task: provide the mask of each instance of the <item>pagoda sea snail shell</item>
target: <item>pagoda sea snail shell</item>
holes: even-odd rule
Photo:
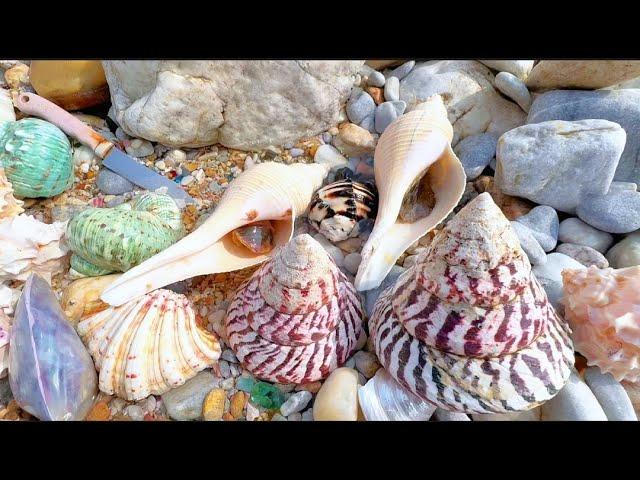
[[[217,337],[199,326],[196,321],[196,316],[186,296],[168,290],[160,289],[119,307],[111,307],[94,314],[78,323],[77,330],[92,356],[99,373],[99,389],[110,395],[114,394],[127,400],[139,400],[151,395],[161,395],[170,389],[181,385],[205,368],[210,367],[219,358],[221,351]]]
[[[293,238],[288,244],[278,250],[273,257],[262,265],[238,291],[229,306],[225,320],[226,333],[231,347],[242,364],[255,376],[267,381],[283,383],[308,383],[323,379],[350,357],[362,332],[362,312],[361,301],[356,291],[319,243],[306,233]]]
[[[43,120],[32,118],[26,118],[21,120],[0,122],[0,168],[4,168],[6,176],[12,184],[16,196],[25,198],[52,197],[61,193],[67,189],[73,184],[74,176],[71,145],[65,134],[56,126]]]
[[[604,373],[610,373],[617,381],[637,382],[640,378],[640,265],[616,270],[610,268],[602,269],[592,266],[587,269],[573,270],[569,269],[562,271],[564,295],[565,316],[573,331],[572,337],[576,350],[586,357],[588,365],[597,365]]]
[[[313,228],[321,233],[332,242],[338,242],[357,235],[360,231],[357,227],[360,221],[375,217],[377,212],[377,195],[374,188],[370,185],[355,182],[350,179],[344,179],[328,185],[317,191],[312,200],[309,210],[308,219]]]
[[[466,180],[463,167],[451,148],[453,129],[447,118],[447,112],[440,96],[436,95],[393,122],[379,138],[374,155],[374,169],[376,184],[380,197],[375,225],[361,252],[362,258],[355,281],[356,288],[361,291],[378,287],[402,253],[414,242],[443,221],[456,206],[465,190]]]
[[[184,234],[180,209],[169,195],[146,193],[136,197],[132,201],[113,208],[90,208],[75,215],[68,224],[66,234],[68,243],[73,253],[70,266],[79,273],[88,276],[100,276],[116,271],[126,271],[176,242]]]
[[[129,271],[106,289],[102,296],[103,301],[117,306],[130,299],[157,288],[198,275],[232,271],[259,264],[268,259],[278,247],[286,244],[292,238],[295,218],[306,210],[314,192],[320,187],[328,171],[328,166],[319,164],[298,164],[288,165],[272,162],[265,162],[248,169],[231,182],[212,215],[199,227],[180,241]],[[270,221],[272,249],[266,253],[258,253],[239,243],[239,237],[234,238],[234,230],[263,221]],[[247,239],[253,232],[243,232],[240,237]],[[256,233],[261,235],[265,230]]]
[[[382,364],[399,383],[419,397],[447,410],[468,413],[498,413],[529,410],[553,397],[566,383],[575,360],[568,327],[559,317],[549,302],[544,291],[531,272],[531,267],[510,224],[488,194],[483,193],[467,204],[435,237],[428,250],[421,254],[417,262],[378,298],[369,325],[375,350]]]

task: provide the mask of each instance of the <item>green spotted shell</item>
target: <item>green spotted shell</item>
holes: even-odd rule
[[[69,222],[66,232],[67,243],[72,251],[71,266],[78,273],[88,276],[100,276],[116,271],[125,272],[178,241],[184,234],[180,210],[172,198],[163,194],[147,193],[134,198],[131,202],[119,205],[113,208],[91,208],[78,213]]]
[[[27,118],[17,121],[0,122],[0,168],[4,168],[6,176],[12,184],[15,196],[26,198],[50,197],[60,194],[73,184],[74,176],[71,145],[65,134],[56,126],[46,121],[34,118]]]

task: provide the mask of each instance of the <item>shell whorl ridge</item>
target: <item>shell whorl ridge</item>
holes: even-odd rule
[[[71,261],[72,268],[83,275],[98,276],[117,271],[126,271],[176,242],[184,233],[180,210],[171,197],[167,195],[152,193],[146,193],[136,197],[132,201],[113,208],[90,208],[75,215],[68,224],[66,236],[73,254]]]
[[[362,328],[362,312],[361,301],[355,289],[318,242],[308,235],[304,234],[293,238],[287,245],[279,249],[237,292],[228,309],[225,324],[230,345],[243,365],[256,376],[268,381],[283,383],[307,383],[325,378],[331,371],[344,364],[354,350]]]
[[[186,296],[168,290],[160,289],[118,307],[110,307],[85,319],[78,324],[77,330],[92,356],[99,373],[99,387],[103,392],[130,400],[138,400],[151,395],[160,395],[171,389],[181,385],[205,368],[209,367],[219,358],[221,350],[217,337],[199,326],[196,321],[196,316]]]
[[[16,199],[13,195],[13,189],[12,185],[7,179],[3,168],[0,168],[0,221],[8,218],[12,218],[18,215],[25,210],[22,208],[23,202]]]
[[[345,179],[327,185],[316,192],[310,204],[308,217],[310,224],[332,242],[342,241],[358,233],[357,224],[362,220],[376,217],[377,209],[377,193],[369,186],[349,179]]]
[[[531,409],[554,396],[566,382],[574,361],[568,326],[562,321],[548,301],[544,291],[531,272],[531,267],[509,223],[488,194],[481,194],[464,207],[435,237],[430,247],[406,273],[377,300],[370,323],[371,334],[378,357],[393,377],[416,395],[444,409],[469,413],[511,412]]]
[[[46,197],[51,197],[61,193],[73,184],[74,174],[71,149],[71,145],[65,134],[56,126],[46,121],[34,118],[26,118],[19,121],[0,122],[0,167],[4,167],[6,176],[13,185],[16,196],[29,198]]]
[[[602,269],[592,266],[587,269],[573,270],[563,270],[562,275],[563,279],[565,315],[573,331],[572,337],[576,349],[586,358],[589,365],[597,365],[603,372],[612,374],[616,380],[634,382],[640,380],[640,266],[631,267],[617,270],[610,268]]]

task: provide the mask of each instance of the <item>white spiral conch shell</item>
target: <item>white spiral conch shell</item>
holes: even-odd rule
[[[68,252],[68,248],[61,240],[65,232],[66,222],[56,222],[52,224],[45,224],[28,215],[20,215],[0,222],[0,282],[8,280],[17,280],[26,281],[31,273],[36,273],[41,276],[50,284],[51,277],[63,271],[66,263],[65,258]]]
[[[450,143],[453,137],[453,129],[447,117],[446,109],[440,96],[435,95],[395,121],[384,131],[377,144],[374,156],[375,179],[379,194],[379,205],[375,225],[362,250],[362,259],[355,281],[356,290],[363,291],[378,287],[397,260],[410,245],[444,220],[456,206],[461,198],[466,186],[466,178],[463,167],[451,148]],[[411,223],[403,223],[399,216],[405,196],[417,182],[427,182],[434,194],[435,204],[429,214]]]
[[[200,275],[233,271],[259,264],[268,259],[278,247],[286,244],[293,236],[295,218],[305,211],[314,193],[321,185],[328,172],[328,166],[317,164],[298,164],[288,165],[272,162],[267,162],[257,165],[244,172],[229,185],[213,214],[197,229],[175,244],[125,273],[120,279],[106,289],[101,298],[110,305],[121,305],[131,299],[153,290],[178,281]],[[256,254],[234,244],[229,234],[238,227],[264,220],[272,220],[274,225],[274,248],[268,254]]]
[[[588,365],[597,365],[603,373],[610,373],[618,381],[636,382],[640,380],[640,265],[616,270],[610,268],[602,269],[592,266],[587,269],[566,270],[562,271],[564,295],[565,316],[573,331],[572,337],[576,348],[587,360]]]
[[[143,399],[150,395],[160,395],[183,384],[202,370],[211,366],[219,358],[221,350],[217,337],[197,325],[195,314],[186,297],[168,290],[160,289],[119,307],[110,307],[78,323],[77,330],[92,356],[99,374],[99,387],[101,391],[132,401]]]
[[[25,210],[22,208],[23,202],[16,199],[13,195],[13,189],[11,184],[6,177],[3,168],[0,168],[0,221],[12,218],[18,215]]]
[[[401,386],[385,369],[381,368],[376,373],[364,386],[358,389],[359,405],[367,421],[428,421],[437,408]]]

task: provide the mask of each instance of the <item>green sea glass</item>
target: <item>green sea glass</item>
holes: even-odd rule
[[[272,410],[279,409],[281,405],[285,402],[285,397],[283,392],[273,385],[265,382],[256,382],[251,391],[251,395],[250,399],[252,403],[267,409]]]

